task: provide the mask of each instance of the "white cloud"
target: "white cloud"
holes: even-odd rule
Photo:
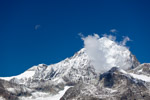
[[[111,35],[103,34],[103,36],[108,38],[113,41],[117,40],[116,39],[116,36]]]
[[[131,41],[129,37],[127,36],[123,36],[123,40],[119,43],[121,43],[121,45],[125,46],[128,41]]]
[[[81,32],[79,33],[77,34],[82,38],[84,38],[84,36]]]
[[[35,25],[34,29],[37,30],[42,26],[40,24],[36,24],[38,25]]]
[[[116,33],[118,31],[115,29],[111,29],[110,32],[112,33]]]
[[[85,48],[87,53],[90,58],[93,65],[94,65],[95,69],[99,71],[100,70],[101,71],[105,71],[105,66],[109,66],[106,60],[106,55],[105,57],[106,52],[103,50],[99,49],[99,43],[98,39],[99,39],[96,34],[96,36],[92,36],[90,35],[88,36],[84,38],[83,37],[84,43],[84,48]]]
[[[97,72],[104,72],[109,70],[113,67],[119,67],[123,69],[127,69],[127,68],[131,67],[131,63],[129,59],[130,59],[130,53],[128,49],[128,48],[125,47],[126,42],[129,41],[129,38],[125,37],[123,41],[119,42],[115,42],[116,38],[115,36],[110,35],[106,35],[106,34],[102,37],[101,37],[97,34],[93,34],[95,35],[89,35],[86,37],[82,37],[82,39],[84,42],[84,47],[90,59],[92,64],[95,68]],[[119,44],[120,43],[122,44]],[[127,63],[124,63],[125,62]]]

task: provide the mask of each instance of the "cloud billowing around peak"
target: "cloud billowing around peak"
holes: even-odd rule
[[[87,37],[83,37],[82,35],[82,39],[84,42],[84,47],[91,61],[91,62],[94,66],[97,72],[103,72],[107,71],[113,67],[119,67],[123,69],[127,69],[132,66],[132,61],[130,56],[130,52],[126,46],[125,48],[126,42],[130,40],[129,37],[124,37],[124,39],[122,41],[118,42],[114,41],[116,40],[116,37],[111,35],[106,35],[106,34],[102,37],[101,37],[97,34],[93,34],[95,35],[88,35]]]

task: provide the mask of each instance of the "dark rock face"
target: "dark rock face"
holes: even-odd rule
[[[135,79],[132,77],[122,72],[117,68],[112,68],[111,70],[101,75],[100,76],[99,81],[96,85],[84,83],[81,83],[67,90],[67,91],[61,99],[62,100],[150,100],[150,91],[147,86],[149,85],[149,84],[143,81]]]
[[[133,69],[140,65],[140,63],[137,59],[135,55],[131,55],[132,57],[132,65],[131,69]]]

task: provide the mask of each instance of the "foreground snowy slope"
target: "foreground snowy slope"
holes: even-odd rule
[[[3,89],[11,94],[12,94],[19,98],[26,98],[35,99],[35,100],[43,96],[44,95],[37,95],[40,93],[45,95],[49,94],[50,95],[57,95],[60,91],[64,90],[66,86],[73,86],[77,85],[81,83],[96,84],[99,80],[99,75],[103,73],[103,71],[98,71],[94,66],[94,62],[93,64],[94,59],[90,57],[88,52],[89,51],[84,48],[79,51],[73,56],[62,61],[58,63],[50,65],[41,64],[32,67],[23,73],[19,75],[10,77],[2,77],[0,78],[8,82],[8,83],[13,85],[12,86],[9,86],[2,84]],[[130,69],[132,69],[139,65],[139,63],[134,55],[132,55],[130,51],[125,47],[120,45],[109,39],[105,37],[99,39],[100,47],[102,48],[98,48],[104,53],[103,58],[105,55],[105,62],[101,62],[100,67],[106,63],[105,65],[109,65],[104,67],[107,69],[108,70],[115,66],[123,69],[124,67]],[[16,92],[17,89],[14,85],[18,85],[22,88],[21,90]],[[21,91],[26,90],[25,93]]]

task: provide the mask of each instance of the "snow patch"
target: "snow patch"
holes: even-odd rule
[[[138,74],[129,73],[131,76],[137,79],[144,80],[142,81],[150,82],[150,77],[149,77],[145,75],[136,75]]]
[[[142,69],[137,72],[142,72],[144,70]]]
[[[129,74],[127,72],[121,69],[120,68],[120,72],[124,73],[125,74]]]
[[[12,93],[15,93],[15,89],[13,88],[7,88],[7,92],[8,91]]]
[[[111,93],[117,92],[118,91],[110,88],[104,88],[106,89]]]

